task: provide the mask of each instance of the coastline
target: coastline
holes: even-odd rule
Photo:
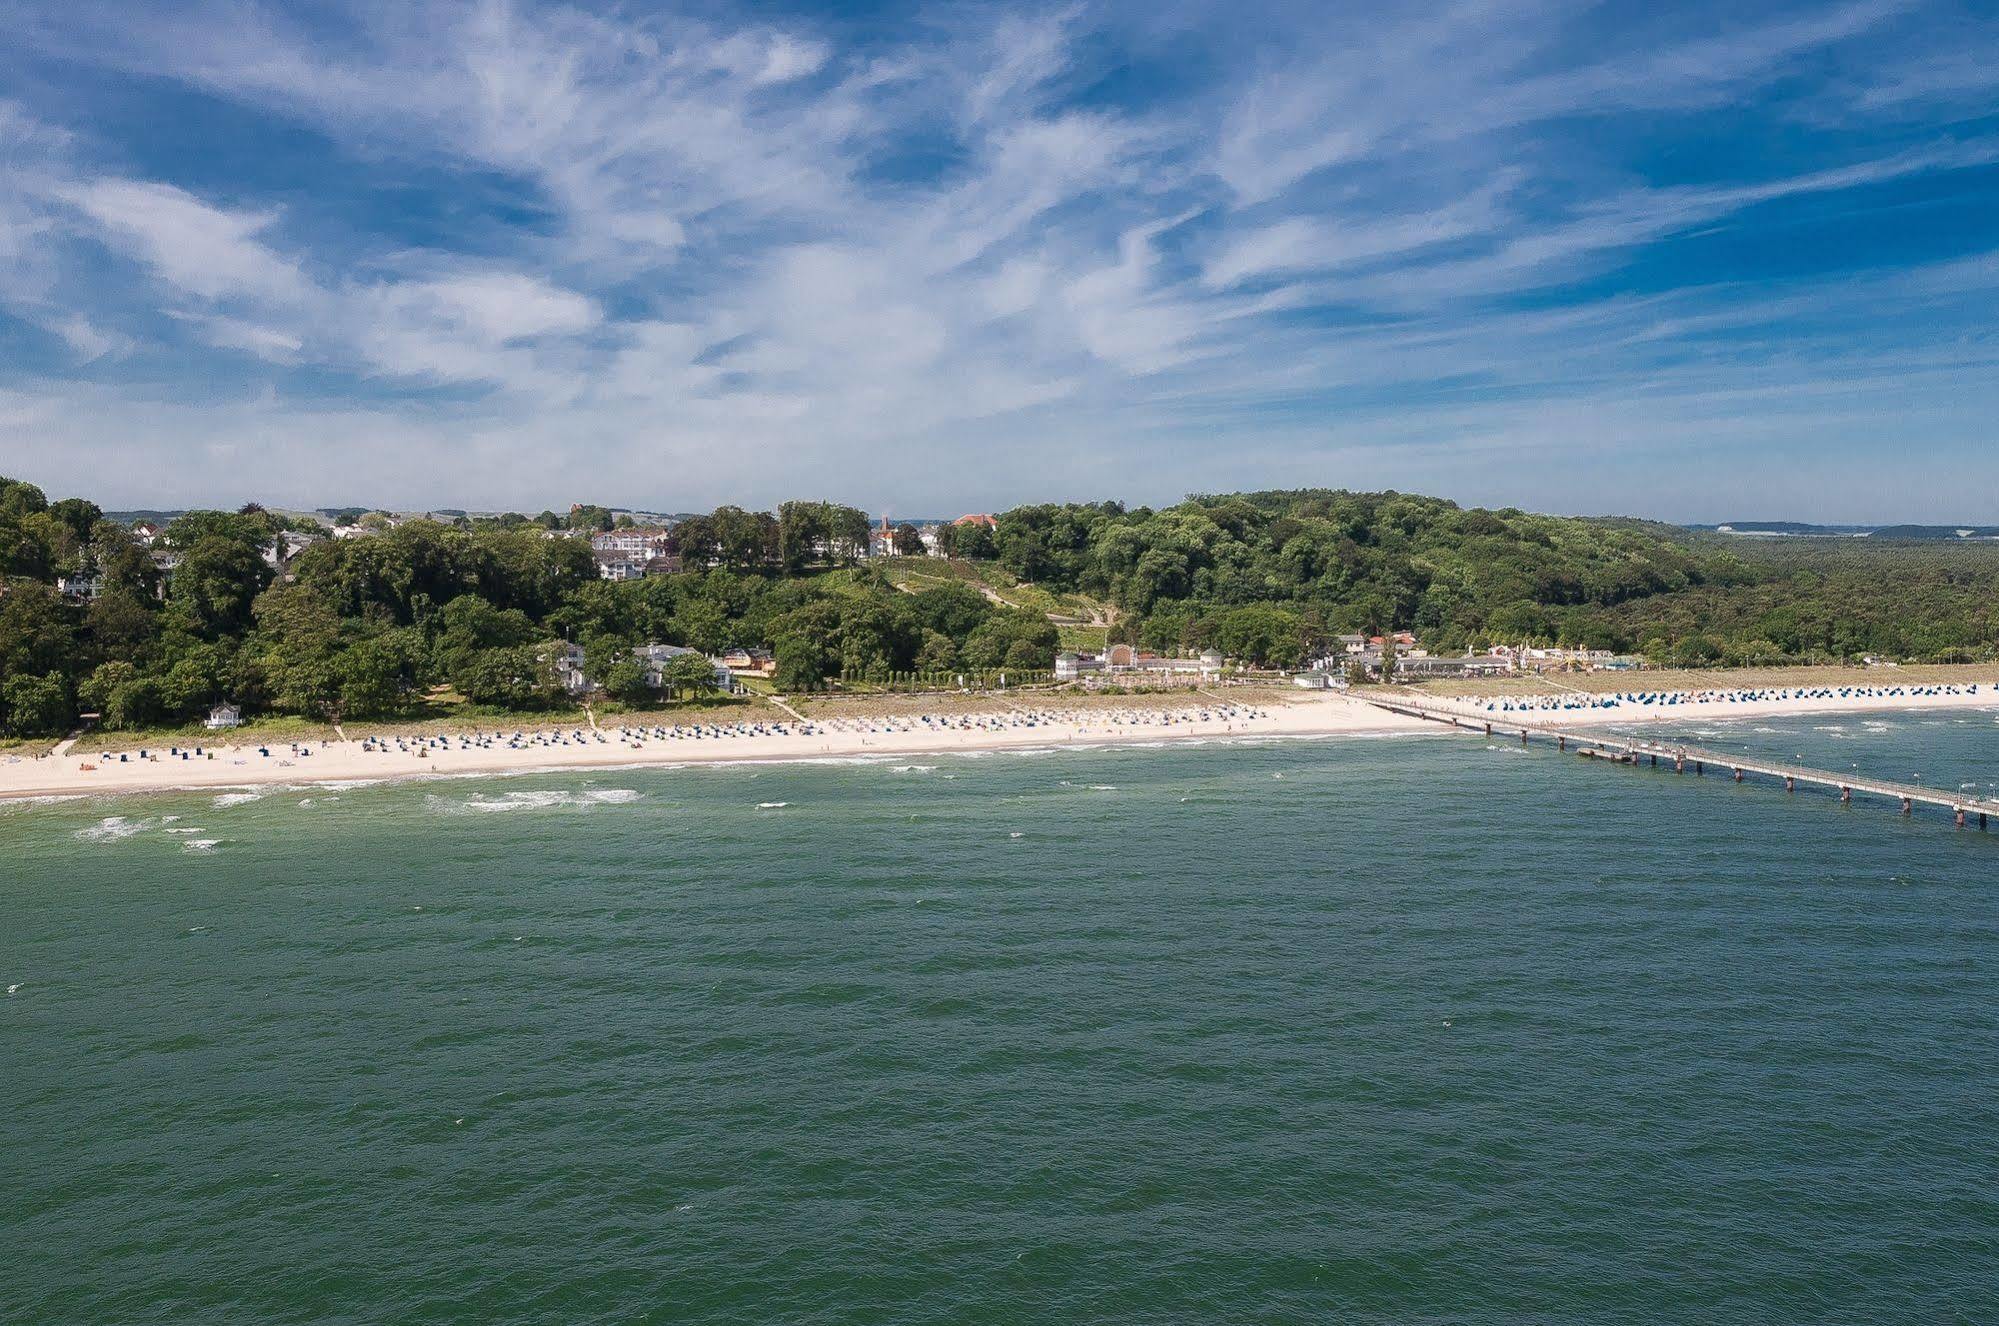
[[[1805,688],[1814,691],[1831,689],[1832,693],[1775,695],[1761,691],[1718,691],[1712,699],[1693,698],[1704,693],[1671,692],[1677,702],[1646,704],[1623,701],[1610,708],[1591,703],[1607,696],[1582,692],[1533,698],[1551,701],[1558,707],[1520,707],[1521,697],[1451,697],[1425,694],[1422,702],[1476,721],[1490,721],[1497,731],[1514,726],[1623,729],[1633,726],[1672,725],[1820,715],[1902,713],[1926,710],[1986,710],[1999,717],[1999,686],[1979,684],[1975,688],[1946,686],[1876,688],[1884,694],[1838,694],[1838,688]],[[1577,707],[1560,707],[1567,700]],[[1510,698],[1516,707],[1504,707]]]
[[[1245,706],[1219,700],[1206,709],[1150,709],[1134,703],[1114,709],[1040,710],[996,709],[980,714],[957,713],[932,728],[890,718],[819,720],[801,731],[790,725],[691,725],[671,737],[613,729],[533,733],[522,743],[488,732],[474,745],[471,733],[398,744],[392,739],[329,740],[286,746],[203,746],[201,757],[183,759],[155,749],[143,761],[133,752],[98,752],[0,761],[0,801],[18,802],[162,793],[513,776],[572,771],[957,755],[1014,750],[1146,745],[1190,741],[1449,733],[1432,723],[1393,714],[1350,696],[1334,694],[1273,700]],[[1490,700],[1425,696],[1427,702],[1506,731],[1509,725],[1605,729],[1809,716],[1979,709],[1999,718],[1999,688],[1980,687],[1974,692],[1776,697],[1743,692],[1657,704],[1584,705],[1541,709],[1487,709]]]
[[[697,764],[796,762],[1148,744],[1171,741],[1431,732],[1435,725],[1390,714],[1345,696],[1330,696],[1238,707],[1221,701],[1206,710],[1150,709],[1135,703],[1118,708],[1057,712],[996,709],[981,715],[952,714],[952,724],[910,730],[889,719],[839,719],[814,722],[809,730],[733,730],[710,724],[690,726],[674,737],[621,737],[619,730],[569,729],[554,743],[539,738],[518,746],[501,738],[479,746],[413,743],[407,748],[360,740],[301,743],[307,755],[276,745],[263,757],[254,745],[203,746],[204,756],[184,760],[155,749],[141,762],[133,751],[120,763],[115,752],[0,761],[0,802],[295,785],[442,779],[623,768],[666,768]]]

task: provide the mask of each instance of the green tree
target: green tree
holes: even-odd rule
[[[59,671],[38,675],[11,675],[0,686],[0,715],[4,715],[5,729],[14,735],[31,736],[59,733],[67,729],[75,717],[65,676]]]
[[[696,653],[671,656],[662,669],[662,677],[665,688],[671,693],[682,697],[698,698],[714,692],[719,687],[714,667],[708,658]]]

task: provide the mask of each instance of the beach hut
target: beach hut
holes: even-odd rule
[[[204,725],[211,730],[235,728],[241,724],[241,713],[239,707],[228,703],[223,703],[213,706]]]

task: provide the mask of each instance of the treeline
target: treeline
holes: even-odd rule
[[[1233,658],[1288,667],[1316,657],[1336,634],[1410,629],[1436,654],[1499,643],[1557,644],[1640,654],[1654,663],[1685,666],[1840,661],[1871,653],[1931,662],[1992,658],[1999,643],[1999,546],[1878,545],[1854,540],[1748,543],[1640,521],[1551,517],[1512,510],[1463,509],[1447,501],[1404,494],[1308,490],[1194,497],[1167,510],[1127,509],[1116,503],[1025,506],[1002,514],[991,537],[993,557],[1023,581],[1103,597],[1120,610],[1119,637],[1161,652],[1217,648]]]
[[[617,584],[599,579],[589,544],[526,521],[409,522],[363,537],[313,542],[279,571],[268,556],[286,522],[262,510],[190,513],[171,522],[153,550],[86,501],[54,502],[30,484],[0,479],[0,728],[19,736],[63,731],[84,711],[122,729],[192,721],[223,700],[257,710],[326,718],[387,717],[419,712],[440,685],[479,705],[515,711],[562,703],[557,643],[581,643],[591,675],[634,698],[646,688],[631,653],[639,644],[678,644],[712,655],[737,647],[773,650],[781,688],[811,690],[836,677],[883,681],[896,674],[998,669],[1045,670],[1053,664],[1056,630],[1038,614],[1002,608],[962,585],[903,595],[872,569],[838,565],[856,556],[854,522],[826,503],[788,504],[783,519],[724,510],[681,527],[696,570]],[[62,593],[57,584],[73,576],[93,580],[94,597]]]
[[[1002,514],[992,535],[998,561],[1022,579],[1106,598],[1122,611],[1126,639],[1159,650],[1215,647],[1230,655],[1285,667],[1312,656],[1337,634],[1413,629],[1435,653],[1504,641],[1569,641],[1614,649],[1633,646],[1609,611],[1623,603],[1704,586],[1732,586],[1752,577],[1735,558],[1699,553],[1660,533],[1662,527],[1461,508],[1447,501],[1401,494],[1310,490],[1195,497],[1168,510],[1126,509],[1119,504],[1026,506]]]
[[[717,654],[736,647],[773,651],[780,688],[806,691],[831,681],[1050,668],[1058,632],[1041,614],[997,605],[964,583],[903,594],[864,556],[869,527],[860,510],[821,502],[787,502],[774,513],[727,507],[677,523],[671,537],[685,571],[621,583],[600,580],[584,533],[617,524],[609,510],[397,524],[363,513],[370,536],[312,543],[278,569],[268,555],[287,522],[269,511],[194,512],[172,521],[154,550],[80,498],[51,503],[36,487],[0,478],[0,723],[18,734],[60,731],[88,711],[119,727],[188,721],[218,701],[306,716],[378,717],[419,711],[438,686],[499,710],[558,704],[557,642],[582,644],[590,674],[634,699],[647,687],[634,647],[659,642]],[[1029,506],[937,531],[944,552],[1003,568],[1053,593],[1090,596],[1115,608],[1114,636],[1163,653],[1211,649],[1256,664],[1289,668],[1317,657],[1339,633],[1414,630],[1434,653],[1519,641],[1637,652],[1662,665],[1753,664],[1850,659],[1869,652],[1916,660],[1987,659],[1999,646],[1999,547],[1840,540],[1754,543],[1642,523],[1470,509],[1416,495],[1312,490],[1195,497],[1162,511],[1110,503]],[[95,598],[57,588],[67,576],[91,580]],[[894,531],[904,552],[922,547],[915,529]]]

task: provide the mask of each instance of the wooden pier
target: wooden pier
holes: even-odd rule
[[[1836,772],[1719,751],[1671,740],[1622,738],[1588,731],[1517,722],[1508,714],[1505,721],[1463,714],[1455,710],[1404,697],[1362,696],[1356,697],[1386,711],[1498,738],[1518,738],[1523,745],[1537,738],[1582,757],[1629,765],[1669,763],[1676,773],[1704,776],[1711,770],[1725,772],[1738,784],[1751,776],[1781,782],[1787,792],[1795,793],[1800,785],[1835,791],[1842,803],[1850,803],[1856,794],[1895,801],[1903,815],[1912,815],[1917,806],[1938,807],[1950,813],[1956,826],[1988,829],[1988,816],[1999,812],[1999,798],[1972,797],[1928,787]]]

